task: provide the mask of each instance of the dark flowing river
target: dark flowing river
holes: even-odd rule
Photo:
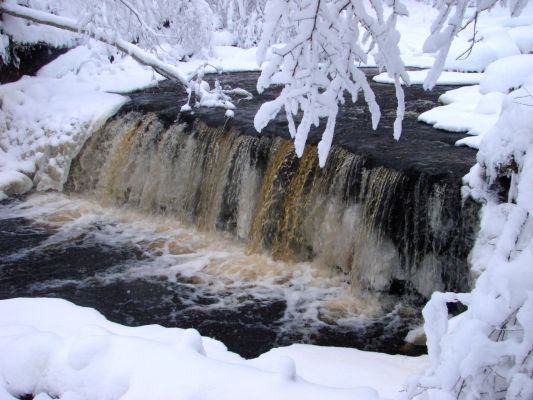
[[[246,357],[254,357],[273,347],[297,343],[355,347],[366,350],[414,354],[421,350],[404,348],[403,338],[409,329],[420,323],[420,309],[424,299],[395,277],[386,290],[364,290],[354,285],[354,272],[342,266],[325,266],[321,257],[313,257],[314,249],[300,261],[289,257],[271,257],[268,249],[251,248],[247,237],[253,224],[250,212],[238,214],[245,220],[245,235],[220,231],[220,216],[216,216],[213,228],[198,225],[194,218],[184,219],[158,204],[157,209],[147,210],[129,201],[135,188],[128,184],[126,201],[117,202],[101,196],[101,191],[78,187],[87,181],[79,180],[69,185],[72,193],[36,193],[17,199],[0,202],[0,298],[23,297],[61,297],[80,305],[94,307],[111,320],[128,325],[158,324],[198,329],[201,334],[221,340],[232,350]],[[382,129],[379,133],[368,133],[368,116],[361,105],[346,109],[340,120],[336,144],[351,152],[364,155],[368,167],[389,168],[407,176],[423,174],[428,184],[460,190],[460,178],[474,161],[474,151],[454,147],[453,142],[462,136],[443,133],[416,122],[416,114],[435,104],[437,95],[414,88],[408,90],[404,139],[394,143],[390,129],[395,104],[390,98],[390,88],[377,84],[379,102],[384,103]],[[121,112],[157,112],[159,119],[169,126],[177,119],[178,100],[183,98],[171,83],[162,83],[159,87],[132,94],[132,100]],[[205,123],[216,126],[228,124],[239,129],[241,133],[257,136],[250,126],[258,101],[240,105],[234,121],[225,122],[222,112],[201,111],[184,119],[200,117]],[[357,228],[357,206],[353,204],[342,209],[342,222]],[[284,137],[283,118],[271,124],[264,134]],[[231,76],[237,84],[249,88],[256,76],[252,73]],[[84,160],[82,156],[74,165],[79,176]],[[470,242],[466,240],[460,247],[460,255],[467,251]],[[445,285],[456,282],[445,277]],[[397,193],[399,203],[405,194]],[[431,212],[428,224],[436,218]]]

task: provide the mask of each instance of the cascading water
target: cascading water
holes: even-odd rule
[[[368,166],[365,159],[339,147],[334,148],[324,168],[319,168],[315,147],[309,146],[300,160],[295,156],[291,142],[282,138],[240,135],[235,129],[212,128],[198,120],[192,124],[178,123],[167,126],[154,115],[131,112],[114,119],[90,139],[73,165],[65,190],[80,193],[94,193],[101,202],[115,206],[126,205],[150,212],[161,213],[195,225],[206,231],[225,230],[245,241],[249,252],[270,251],[275,259],[286,261],[313,261],[326,269],[337,269],[349,275],[352,283],[357,289],[388,292],[400,281],[423,296],[428,296],[435,290],[466,290],[469,286],[465,238],[473,231],[469,219],[473,218],[462,204],[456,187],[449,189],[446,185],[428,182],[424,175],[410,176],[390,168]]]
[[[204,335],[216,337],[244,356],[255,356],[273,346],[301,342],[355,347],[397,353],[408,328],[419,321],[419,300],[437,290],[466,290],[469,284],[467,256],[475,235],[477,206],[461,202],[459,178],[473,161],[473,152],[450,148],[443,135],[429,144],[421,132],[414,150],[409,139],[390,145],[383,135],[352,134],[353,119],[363,128],[366,117],[357,106],[343,111],[335,143],[324,169],[319,168],[315,145],[309,145],[299,160],[277,122],[259,136],[248,126],[256,106],[240,105],[235,122],[224,121],[216,111],[177,116],[175,88],[170,95],[159,91],[155,104],[146,93],[132,94],[132,102],[90,137],[72,164],[65,190],[68,194],[36,194],[23,201],[11,201],[0,208],[0,266],[2,270],[0,298],[19,296],[58,296],[99,309],[110,319],[129,324],[160,323],[169,326],[195,327]],[[408,112],[403,135],[413,120]],[[417,109],[419,99],[406,104]],[[384,128],[390,122],[385,111]],[[160,98],[168,98],[161,107]]]

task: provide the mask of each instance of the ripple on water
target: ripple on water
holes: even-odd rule
[[[166,326],[195,327],[202,334],[222,340],[230,349],[246,357],[254,357],[273,347],[297,342],[349,346],[370,350],[397,352],[402,344],[404,333],[419,319],[418,312],[408,305],[393,305],[393,299],[354,293],[347,282],[346,276],[338,271],[326,271],[311,263],[290,263],[275,261],[263,254],[247,254],[243,244],[221,234],[205,233],[167,217],[143,214],[133,210],[103,207],[92,201],[54,193],[32,195],[27,198],[0,205],[0,298],[21,297],[61,297],[79,304],[96,308],[111,320],[129,325],[160,324]]]

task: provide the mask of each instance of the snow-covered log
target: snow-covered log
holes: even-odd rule
[[[101,29],[96,32],[80,27],[75,20],[11,3],[3,2],[0,5],[0,12],[34,22],[85,35],[115,47],[121,51],[129,55],[141,64],[152,67],[158,73],[169,79],[177,81],[185,87],[189,87],[189,81],[184,73],[177,67],[161,61],[155,56],[135,45],[117,36],[115,32],[105,30]]]

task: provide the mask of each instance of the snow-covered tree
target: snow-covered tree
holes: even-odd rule
[[[78,20],[79,26],[92,32],[97,32],[101,29],[112,29],[124,39],[136,44],[143,48],[154,49],[165,44],[170,44],[179,50],[175,53],[185,56],[200,52],[209,47],[212,33],[212,15],[210,7],[204,0],[183,0],[179,1],[169,0],[146,1],[142,0],[90,0],[83,2],[83,10],[82,17]]]
[[[248,48],[257,45],[261,36],[264,19],[264,13],[266,0],[207,0],[214,14],[217,28],[225,30],[232,34],[234,44],[239,47]]]
[[[483,139],[478,156],[478,161],[466,178],[468,194],[484,203],[480,231],[473,251],[472,270],[478,277],[472,293],[435,293],[424,309],[425,329],[431,366],[421,377],[411,382],[407,392],[410,398],[429,395],[429,399],[491,399],[524,400],[532,398],[533,390],[533,259],[533,70],[523,86],[507,95],[499,121]],[[468,308],[459,318],[454,327],[448,328],[447,302],[461,302]]]
[[[213,17],[210,7],[204,0],[182,0],[178,1],[168,0],[87,0],[83,1],[63,0],[4,0],[5,6],[14,5],[23,6],[29,10],[45,12],[59,17],[68,18],[74,22],[76,29],[86,37],[114,39],[120,39],[153,53],[157,52],[161,58],[175,62],[183,57],[202,52],[209,48],[213,29],[212,21]],[[4,35],[8,33],[8,29],[3,29]],[[13,18],[5,14],[6,19]],[[0,30],[3,25],[0,21]]]

